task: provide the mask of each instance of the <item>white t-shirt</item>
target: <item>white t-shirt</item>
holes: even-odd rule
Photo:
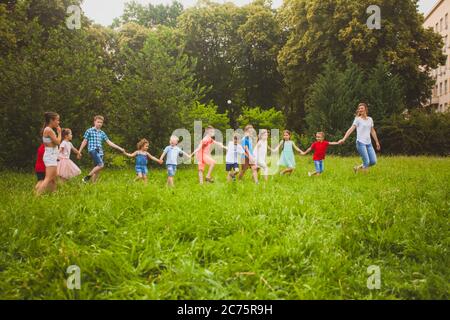
[[[358,141],[364,144],[371,144],[371,135],[370,137],[371,130],[374,126],[373,120],[371,117],[367,117],[367,119],[365,120],[359,117],[356,117],[353,123],[354,126],[356,126],[357,134],[357,141]]]
[[[264,164],[266,163],[267,149],[267,139],[266,141],[262,141],[258,142],[257,146],[256,159],[257,164]]]
[[[238,143],[239,144],[234,144],[234,141],[232,141],[228,143],[226,157],[226,163],[231,164],[233,164],[238,163],[239,155],[241,155],[245,152],[242,146]]]
[[[72,143],[65,140],[60,144],[59,149],[59,157],[62,158],[70,158],[71,152],[72,147],[73,147]]]

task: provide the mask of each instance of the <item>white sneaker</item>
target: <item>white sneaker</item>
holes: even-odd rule
[[[308,172],[308,176],[311,177],[312,175],[312,173],[310,172]]]

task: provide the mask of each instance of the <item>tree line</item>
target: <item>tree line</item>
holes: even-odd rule
[[[0,135],[0,167],[27,167],[33,163],[36,149],[39,144],[43,113],[50,110],[60,113],[65,127],[70,127],[79,139],[96,113],[105,115],[107,129],[113,139],[131,149],[140,138],[147,137],[151,142],[151,149],[159,151],[175,128],[192,128],[194,119],[221,129],[236,128],[251,122],[255,127],[288,128],[297,133],[297,138],[305,145],[313,132],[324,131],[331,137],[340,135],[348,127],[358,102],[367,102],[371,114],[381,131],[381,139],[386,151],[394,153],[414,153],[449,154],[449,115],[424,114],[421,105],[430,97],[433,84],[429,71],[445,63],[446,57],[442,52],[443,41],[437,33],[423,28],[423,16],[417,12],[417,0],[399,1],[377,0],[382,12],[382,29],[368,29],[366,9],[374,0],[285,0],[281,8],[273,9],[270,1],[258,0],[240,7],[230,3],[221,4],[200,0],[195,7],[185,8],[177,1],[169,5],[143,5],[136,2],[127,2],[123,14],[108,27],[100,26],[82,14],[80,30],[69,30],[66,25],[68,5],[81,5],[82,0],[0,0],[0,113],[2,121]],[[419,139],[412,128],[434,141],[433,146],[418,147],[426,138]],[[444,130],[439,135],[436,128]]]

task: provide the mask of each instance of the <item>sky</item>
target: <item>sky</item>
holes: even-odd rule
[[[82,9],[86,15],[97,23],[107,26],[111,24],[114,18],[121,16],[124,8],[124,4],[129,0],[84,0],[82,7]],[[437,0],[419,0],[419,11],[426,14],[432,7]],[[170,4],[173,0],[135,0],[138,2],[144,4],[152,3],[153,4]],[[198,0],[179,0],[183,5],[184,7],[193,6]],[[252,1],[250,0],[226,0],[233,2],[238,5],[244,5]],[[273,0],[274,7],[279,7],[283,0]],[[216,0],[216,2],[224,2],[224,0]]]

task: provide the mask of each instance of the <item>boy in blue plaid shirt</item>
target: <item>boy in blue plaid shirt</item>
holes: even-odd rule
[[[105,142],[110,146],[115,149],[123,153],[125,152],[125,150],[111,141],[109,139],[105,132],[101,130],[104,120],[103,116],[98,115],[94,117],[94,127],[87,130],[84,135],[84,139],[80,147],[79,152],[78,158],[81,158],[82,151],[87,145],[89,153],[94,162],[95,166],[92,170],[87,176],[83,178],[83,182],[86,183],[92,178],[92,182],[95,182],[98,178],[100,171],[104,168],[103,155],[104,155],[103,148],[103,142]]]

